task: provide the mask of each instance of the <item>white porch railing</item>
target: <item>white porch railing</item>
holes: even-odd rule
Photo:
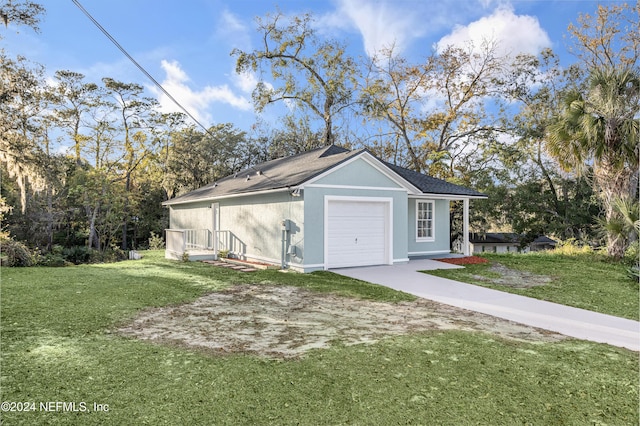
[[[243,252],[243,244],[229,231],[225,231],[221,230],[212,232],[207,229],[166,229],[166,250],[174,253],[180,255],[189,250],[211,250],[217,253],[220,251],[229,251],[233,252],[238,251]]]
[[[207,250],[212,249],[213,245],[211,243],[211,232],[207,229],[184,229],[185,243],[185,250]]]
[[[211,231],[204,229],[166,229],[166,251],[180,255],[190,250],[212,250],[212,244]]]

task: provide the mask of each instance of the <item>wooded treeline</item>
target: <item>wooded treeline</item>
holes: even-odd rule
[[[333,143],[354,148],[365,147],[384,160],[476,189],[490,195],[488,200],[474,201],[472,226],[475,232],[508,231],[525,234],[531,239],[542,234],[607,246],[610,254],[620,258],[637,237],[640,88],[638,19],[640,2],[633,6],[621,5],[599,6],[593,15],[581,15],[567,28],[576,60],[572,66],[561,66],[556,55],[548,48],[536,56],[503,54],[498,40],[485,40],[480,46],[439,46],[419,63],[413,63],[390,48],[371,58],[351,58],[340,41],[322,39],[314,30],[312,14],[289,18],[278,12],[259,19],[256,26],[265,44],[252,52],[233,51],[239,73],[256,73],[260,79],[253,96],[257,112],[283,101],[289,110],[276,129],[257,122],[249,134],[229,123],[201,130],[182,114],[159,114],[157,100],[147,97],[141,84],[105,78],[98,84],[71,70],[56,71],[52,83],[40,66],[23,57],[0,52],[2,78],[0,84],[0,141],[2,230],[18,240],[46,252],[57,246],[83,246],[101,251],[145,247],[152,232],[161,235],[169,223],[161,202],[256,163]],[[1,6],[4,21],[36,28],[44,10],[36,4],[15,2]]]

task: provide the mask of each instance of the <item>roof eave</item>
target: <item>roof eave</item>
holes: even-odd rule
[[[246,196],[259,195],[271,193],[276,193],[281,192],[290,191],[296,188],[298,186],[292,186],[286,187],[246,192],[242,192],[217,196],[198,198],[200,199],[182,200],[177,199],[168,200],[162,203],[162,206],[170,206],[174,205],[187,204],[211,201],[215,201],[225,199],[241,197]]]
[[[408,198],[423,198],[446,199],[454,200],[475,199],[488,199],[488,196],[483,194],[479,195],[469,195],[457,194],[435,193],[422,192],[417,194],[410,194]]]

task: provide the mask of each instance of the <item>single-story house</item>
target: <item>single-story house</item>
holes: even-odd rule
[[[468,235],[469,200],[487,197],[476,191],[381,161],[365,149],[351,150],[332,145],[296,155],[259,164],[163,203],[170,208],[170,229],[166,230],[166,257],[180,259],[186,252],[191,260],[213,258],[219,254],[228,252],[237,258],[275,264],[303,272],[335,268],[408,262],[411,257],[450,254],[450,200],[462,200],[464,207],[464,235]]]
[[[481,253],[485,252],[498,253],[523,253],[551,249],[555,248],[557,242],[546,236],[539,236],[530,243],[523,245],[523,240],[525,236],[517,233],[469,233],[470,252],[475,253]],[[454,245],[454,249],[462,249],[462,243],[459,239]]]

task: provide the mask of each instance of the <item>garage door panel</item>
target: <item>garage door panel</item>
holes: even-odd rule
[[[328,247],[328,267],[332,268],[336,267],[359,266],[382,264],[388,263],[387,234],[389,230],[388,203],[371,201],[362,202],[352,201],[329,201],[328,206],[328,237],[327,241]]]

